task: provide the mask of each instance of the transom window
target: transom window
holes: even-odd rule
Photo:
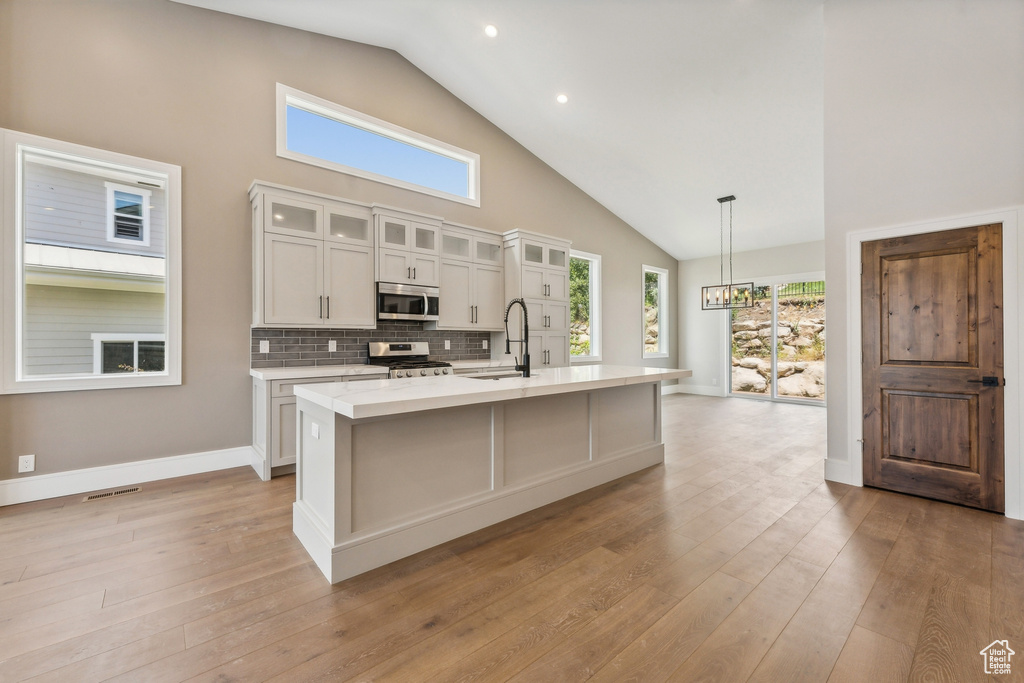
[[[479,155],[306,93],[277,84],[277,156],[480,207]]]

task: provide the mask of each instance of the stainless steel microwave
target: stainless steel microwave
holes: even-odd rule
[[[435,287],[379,282],[377,286],[377,318],[381,320],[400,320],[435,321],[439,319],[439,288]]]

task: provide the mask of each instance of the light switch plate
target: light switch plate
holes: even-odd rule
[[[311,428],[312,437],[319,440],[320,434],[320,425],[317,423],[312,423]]]
[[[446,350],[450,350],[451,346],[450,345],[450,340],[446,339],[445,341],[444,339],[444,349]]]
[[[336,352],[337,350],[337,341],[332,339],[333,340],[329,340],[328,345],[328,351],[331,352]]]
[[[489,345],[488,340],[484,339],[483,341],[482,339],[482,346],[483,350],[487,350]]]

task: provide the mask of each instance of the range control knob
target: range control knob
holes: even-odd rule
[[[401,371],[397,371],[395,376],[397,377],[395,378],[399,378],[403,377],[403,373]]]
[[[435,369],[434,371],[434,375],[438,375],[440,374],[440,370],[439,369]]]
[[[421,376],[426,376],[427,372],[426,370],[421,370],[420,373]]]

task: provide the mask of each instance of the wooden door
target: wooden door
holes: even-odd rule
[[[864,395],[864,481],[868,485],[1000,512],[1004,510],[1003,461],[1003,353],[1001,225],[988,225],[865,243],[862,248],[863,391]]]

